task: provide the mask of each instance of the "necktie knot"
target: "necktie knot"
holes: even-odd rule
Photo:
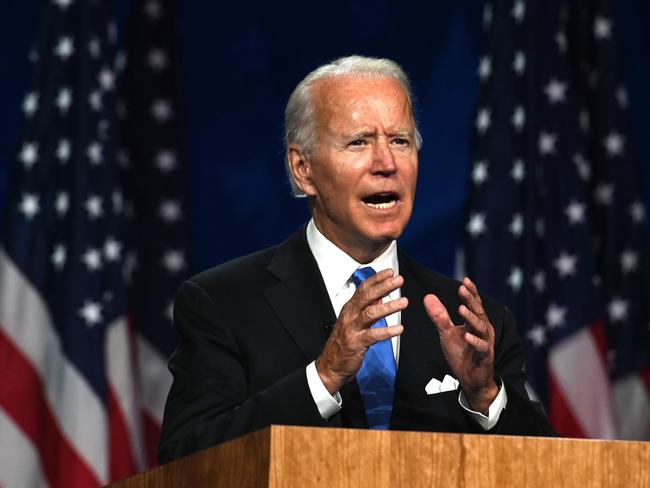
[[[367,279],[377,273],[372,267],[368,266],[369,267],[360,267],[352,274],[351,279],[357,288]]]

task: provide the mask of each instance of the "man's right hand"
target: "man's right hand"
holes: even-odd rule
[[[330,394],[334,395],[345,384],[354,378],[361,367],[365,353],[372,344],[400,335],[404,329],[402,325],[373,328],[370,327],[379,319],[405,309],[408,305],[408,299],[404,297],[382,303],[383,298],[403,285],[404,279],[400,276],[393,277],[393,269],[386,269],[370,277],[359,286],[352,297],[343,307],[331,334],[321,354],[316,361],[316,369],[324,385]]]

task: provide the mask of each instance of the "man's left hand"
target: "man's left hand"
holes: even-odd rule
[[[466,277],[457,291],[463,304],[459,306],[459,314],[465,319],[465,323],[459,326],[453,324],[445,307],[435,294],[429,294],[424,297],[424,308],[438,330],[443,353],[452,371],[458,380],[467,399],[473,409],[482,413],[488,412],[489,407],[498,394],[499,389],[493,378],[494,346],[495,331],[484,310],[475,284]]]

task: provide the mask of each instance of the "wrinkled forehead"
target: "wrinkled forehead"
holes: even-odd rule
[[[312,99],[315,119],[318,125],[326,124],[333,118],[350,117],[357,111],[371,108],[372,104],[380,103],[387,109],[404,119],[409,125],[414,126],[411,105],[406,92],[399,82],[395,78],[378,75],[345,75],[325,78],[317,81],[312,85]]]

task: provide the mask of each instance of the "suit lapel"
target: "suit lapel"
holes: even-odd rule
[[[336,319],[323,281],[315,260],[308,247],[304,225],[301,229],[279,246],[267,269],[279,279],[279,283],[265,290],[265,294],[271,306],[308,361],[314,360],[321,352],[326,341],[328,328],[334,324]]]

